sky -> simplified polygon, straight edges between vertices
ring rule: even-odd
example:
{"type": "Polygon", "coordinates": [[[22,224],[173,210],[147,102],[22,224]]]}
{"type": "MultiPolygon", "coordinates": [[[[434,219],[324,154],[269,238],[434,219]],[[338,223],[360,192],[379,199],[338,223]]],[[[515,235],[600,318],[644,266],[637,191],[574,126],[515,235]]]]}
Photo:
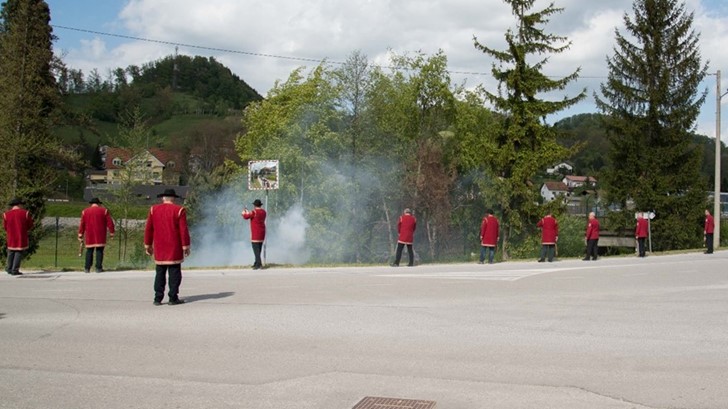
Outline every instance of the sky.
{"type": "MultiPolygon", "coordinates": [[[[178,52],[184,55],[214,57],[264,96],[277,81],[285,81],[294,69],[303,65],[309,70],[325,59],[332,64],[345,61],[354,51],[361,51],[373,64],[388,66],[390,52],[401,54],[419,52],[432,56],[440,50],[446,55],[453,82],[472,88],[481,84],[492,92],[498,89],[490,74],[493,60],[473,47],[473,38],[492,48],[503,49],[505,31],[516,24],[509,6],[501,0],[239,0],[46,0],[51,9],[51,20],[57,40],[54,49],[70,67],[89,73],[94,67],[103,75],[111,69],[143,64],[175,53],[175,44],[180,44],[178,52]],[[151,41],[115,37],[111,35],[141,38],[151,41]]],[[[543,72],[554,77],[567,75],[580,68],[580,78],[563,92],[553,95],[554,99],[575,95],[583,89],[587,89],[588,99],[548,120],[555,120],[580,113],[597,112],[593,95],[607,76],[606,58],[613,55],[615,28],[624,34],[623,14],[632,15],[632,0],[555,0],[556,6],[565,9],[544,27],[547,32],[566,37],[573,43],[567,51],[551,56],[543,72]]],[[[708,94],[697,123],[697,132],[713,138],[716,134],[716,71],[722,70],[722,93],[728,92],[728,38],[728,2],[724,0],[685,0],[686,11],[694,13],[694,29],[700,36],[701,56],[710,73],[701,86],[708,94]]],[[[722,99],[721,141],[728,142],[727,96],[722,99]]],[[[535,11],[548,5],[547,0],[536,0],[535,11]]]]}

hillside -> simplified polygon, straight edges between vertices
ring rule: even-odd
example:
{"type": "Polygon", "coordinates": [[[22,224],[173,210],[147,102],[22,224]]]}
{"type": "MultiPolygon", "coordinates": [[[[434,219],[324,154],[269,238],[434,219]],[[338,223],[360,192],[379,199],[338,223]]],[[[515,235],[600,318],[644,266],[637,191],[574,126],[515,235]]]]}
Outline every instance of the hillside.
{"type": "MultiPolygon", "coordinates": [[[[232,141],[241,130],[241,112],[248,104],[263,98],[254,89],[213,58],[178,56],[170,56],[163,59],[138,66],[114,69],[104,80],[95,69],[89,75],[77,70],[62,67],[57,83],[62,91],[62,105],[57,115],[54,132],[65,145],[79,152],[84,163],[58,178],[63,182],[56,188],[66,196],[80,198],[84,187],[83,172],[95,162],[95,152],[100,145],[118,145],[118,136],[125,118],[136,109],[140,111],[149,130],[148,146],[172,150],[186,157],[204,139],[203,144],[215,146],[228,153],[232,152],[232,141]]],[[[216,157],[211,163],[224,160],[216,157]]]]}

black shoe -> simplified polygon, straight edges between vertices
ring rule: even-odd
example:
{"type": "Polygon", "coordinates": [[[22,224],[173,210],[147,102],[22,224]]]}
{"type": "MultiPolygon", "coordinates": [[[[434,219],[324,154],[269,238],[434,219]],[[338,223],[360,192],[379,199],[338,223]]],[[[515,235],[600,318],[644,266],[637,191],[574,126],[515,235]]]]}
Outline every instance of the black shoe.
{"type": "Polygon", "coordinates": [[[542,257],[541,259],[536,260],[539,262],[544,262],[545,261],[542,257]]]}
{"type": "Polygon", "coordinates": [[[581,260],[583,261],[590,261],[590,258],[588,257],[583,259],[581,260]]]}
{"type": "Polygon", "coordinates": [[[97,268],[96,273],[101,273],[104,271],[102,269],[98,269],[97,268]]]}
{"type": "Polygon", "coordinates": [[[84,273],[90,273],[90,270],[86,269],[85,268],[84,273]]]}
{"type": "Polygon", "coordinates": [[[185,302],[185,301],[181,299],[177,299],[175,300],[170,300],[168,303],[168,305],[175,305],[184,304],[185,302]]]}
{"type": "Polygon", "coordinates": [[[14,276],[22,275],[24,274],[18,271],[10,273],[10,274],[14,276]]]}
{"type": "Polygon", "coordinates": [[[153,305],[158,306],[162,305],[162,302],[160,301],[155,300],[153,303],[153,305]]]}
{"type": "Polygon", "coordinates": [[[597,258],[593,258],[592,261],[597,261],[597,258]]]}
{"type": "Polygon", "coordinates": [[[413,267],[415,265],[411,264],[406,265],[409,267],[413,267]]]}
{"type": "Polygon", "coordinates": [[[259,266],[253,266],[252,269],[254,270],[258,270],[262,268],[259,266]]]}

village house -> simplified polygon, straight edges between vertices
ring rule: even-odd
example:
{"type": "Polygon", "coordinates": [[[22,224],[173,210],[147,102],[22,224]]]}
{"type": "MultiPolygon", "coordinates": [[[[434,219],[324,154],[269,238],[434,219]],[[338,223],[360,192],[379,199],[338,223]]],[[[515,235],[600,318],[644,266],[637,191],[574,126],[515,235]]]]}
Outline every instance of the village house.
{"type": "Polygon", "coordinates": [[[547,181],[542,185],[540,193],[545,202],[549,202],[554,200],[558,197],[564,198],[568,197],[570,192],[565,183],[557,181],[547,181]]]}
{"type": "Polygon", "coordinates": [[[132,157],[132,151],[124,148],[102,146],[101,151],[104,168],[100,170],[90,170],[85,173],[89,185],[103,184],[112,185],[121,184],[126,178],[135,183],[146,185],[179,185],[180,171],[178,155],[174,153],[157,148],[151,148],[147,150],[143,150],[132,157]]]}
{"type": "Polygon", "coordinates": [[[561,180],[571,192],[574,188],[584,187],[585,185],[589,185],[586,187],[595,187],[597,182],[595,178],[588,176],[583,176],[567,175],[561,180]]]}
{"type": "Polygon", "coordinates": [[[574,169],[573,165],[567,162],[562,162],[546,169],[546,173],[550,175],[563,174],[572,174],[574,169]]]}

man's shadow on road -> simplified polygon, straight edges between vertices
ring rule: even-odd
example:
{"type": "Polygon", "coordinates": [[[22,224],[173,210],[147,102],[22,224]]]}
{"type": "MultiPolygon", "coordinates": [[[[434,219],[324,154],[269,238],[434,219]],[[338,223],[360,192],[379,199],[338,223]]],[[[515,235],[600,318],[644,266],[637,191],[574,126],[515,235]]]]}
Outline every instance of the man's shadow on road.
{"type": "Polygon", "coordinates": [[[185,302],[189,303],[199,301],[205,300],[216,299],[226,298],[231,296],[235,294],[234,292],[221,292],[214,294],[204,294],[188,296],[184,297],[185,302]]]}

